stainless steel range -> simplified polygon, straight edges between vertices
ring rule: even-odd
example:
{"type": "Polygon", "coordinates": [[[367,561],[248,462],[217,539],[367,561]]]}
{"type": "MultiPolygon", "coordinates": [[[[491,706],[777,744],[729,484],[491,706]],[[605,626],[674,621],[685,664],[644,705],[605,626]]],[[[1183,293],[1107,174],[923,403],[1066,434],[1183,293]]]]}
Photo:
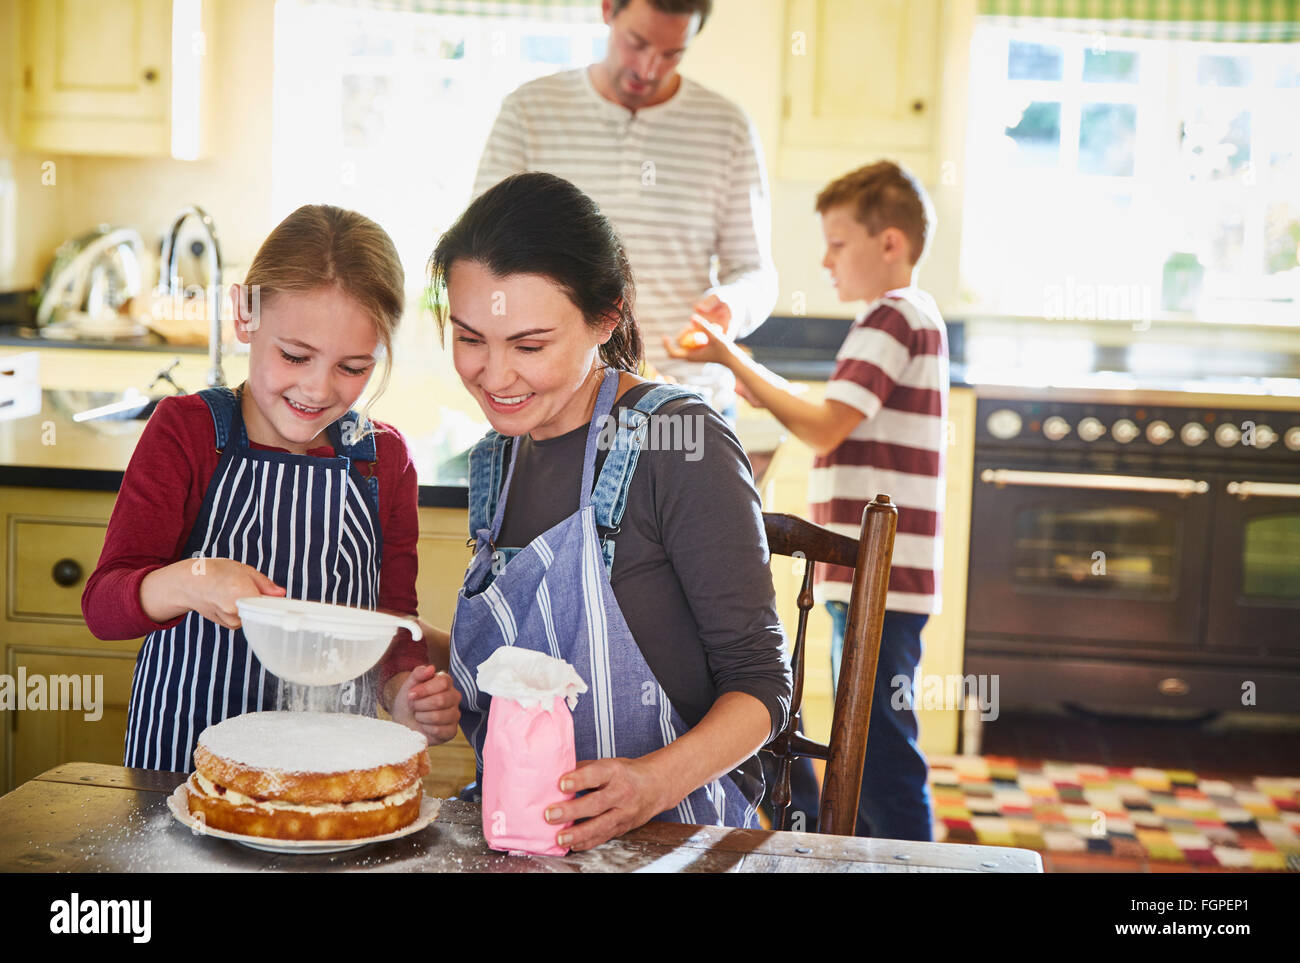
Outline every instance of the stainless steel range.
{"type": "Polygon", "coordinates": [[[1012,389],[1006,398],[980,398],[978,412],[966,638],[966,673],[999,673],[1002,706],[1062,703],[1300,713],[1300,403],[1288,412],[1263,399],[1258,407],[1227,407],[1174,392],[1075,392],[1065,400],[1044,401],[1012,389]]]}

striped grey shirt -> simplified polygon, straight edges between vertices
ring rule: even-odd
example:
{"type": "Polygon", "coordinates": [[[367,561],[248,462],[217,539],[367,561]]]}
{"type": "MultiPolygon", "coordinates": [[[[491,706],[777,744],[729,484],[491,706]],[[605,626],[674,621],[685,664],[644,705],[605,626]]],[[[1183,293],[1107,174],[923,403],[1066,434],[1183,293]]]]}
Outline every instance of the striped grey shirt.
{"type": "Polygon", "coordinates": [[[709,393],[719,409],[733,400],[734,378],[723,366],[668,361],[661,336],[673,336],[688,322],[694,302],[710,292],[720,296],[738,319],[738,335],[749,333],[768,317],[777,299],[777,273],[772,259],[769,192],[760,142],[752,122],[740,107],[684,76],[677,92],[666,102],[634,112],[604,99],[594,88],[586,68],[557,73],[522,85],[504,99],[480,161],[474,187],[475,198],[508,175],[524,171],[545,171],[568,179],[592,197],[619,231],[637,281],[636,313],[651,365],[709,393]]]}

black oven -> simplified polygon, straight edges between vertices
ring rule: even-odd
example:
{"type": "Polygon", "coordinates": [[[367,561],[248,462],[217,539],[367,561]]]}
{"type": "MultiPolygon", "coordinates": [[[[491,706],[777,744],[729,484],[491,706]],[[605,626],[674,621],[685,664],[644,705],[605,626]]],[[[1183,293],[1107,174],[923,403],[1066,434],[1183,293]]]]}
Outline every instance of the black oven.
{"type": "Polygon", "coordinates": [[[1300,711],[1300,413],[1195,408],[1161,404],[979,400],[966,625],[966,672],[999,674],[1002,706],[1068,702],[1139,708],[1239,709],[1251,705],[1272,713],[1300,711]]]}

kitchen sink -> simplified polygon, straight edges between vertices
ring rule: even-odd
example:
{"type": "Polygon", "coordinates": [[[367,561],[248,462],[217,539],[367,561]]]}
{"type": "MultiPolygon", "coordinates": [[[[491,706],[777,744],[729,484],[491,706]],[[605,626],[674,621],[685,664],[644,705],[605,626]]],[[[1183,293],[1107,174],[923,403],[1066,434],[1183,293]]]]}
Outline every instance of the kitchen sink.
{"type": "Polygon", "coordinates": [[[148,396],[132,388],[123,391],[109,391],[54,389],[49,391],[50,400],[53,405],[77,422],[89,422],[134,421],[147,419],[163,396],[148,396]]]}

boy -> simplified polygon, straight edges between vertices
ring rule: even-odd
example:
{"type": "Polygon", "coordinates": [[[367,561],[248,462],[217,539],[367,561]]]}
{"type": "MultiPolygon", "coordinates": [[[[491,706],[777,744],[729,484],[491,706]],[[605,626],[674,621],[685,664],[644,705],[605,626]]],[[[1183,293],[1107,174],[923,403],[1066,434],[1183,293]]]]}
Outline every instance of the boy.
{"type": "MultiPolygon", "coordinates": [[[[930,200],[918,182],[893,162],[881,161],[847,174],[827,186],[816,199],[828,250],[823,261],[841,300],[869,302],[847,335],[821,403],[809,401],[734,345],[717,326],[696,317],[692,330],[706,334],[708,342],[690,350],[665,340],[673,357],[723,363],[735,373],[740,393],[752,404],[765,407],[816,453],[809,487],[813,522],[857,538],[865,504],[879,491],[891,494],[899,515],[856,830],[858,835],[917,840],[933,838],[926,762],[916,743],[917,725],[910,696],[921,653],[920,631],[931,613],[938,612],[948,379],[946,329],[933,299],[914,285],[917,266],[925,252],[934,221],[930,200]]],[[[850,568],[818,566],[818,594],[832,614],[832,672],[837,683],[852,578],[850,568]]],[[[795,792],[796,808],[807,808],[807,798],[816,799],[815,785],[795,792]]]]}

